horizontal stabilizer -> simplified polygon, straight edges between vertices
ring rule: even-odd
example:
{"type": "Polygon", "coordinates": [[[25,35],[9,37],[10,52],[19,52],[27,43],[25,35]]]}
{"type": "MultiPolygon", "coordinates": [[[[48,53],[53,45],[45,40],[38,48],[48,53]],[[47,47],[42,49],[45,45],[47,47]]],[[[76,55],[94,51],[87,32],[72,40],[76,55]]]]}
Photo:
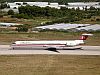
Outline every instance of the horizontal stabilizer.
{"type": "Polygon", "coordinates": [[[93,34],[89,34],[85,33],[81,35],[85,36],[93,36],[93,34]]]}

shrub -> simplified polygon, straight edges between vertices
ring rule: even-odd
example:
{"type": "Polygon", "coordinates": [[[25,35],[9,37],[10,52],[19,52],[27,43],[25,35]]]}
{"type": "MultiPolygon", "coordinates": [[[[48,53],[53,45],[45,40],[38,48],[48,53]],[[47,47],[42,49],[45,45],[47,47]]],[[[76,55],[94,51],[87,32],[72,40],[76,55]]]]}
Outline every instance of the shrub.
{"type": "Polygon", "coordinates": [[[14,11],[12,10],[10,10],[6,13],[8,13],[8,15],[14,15],[14,11]]]}

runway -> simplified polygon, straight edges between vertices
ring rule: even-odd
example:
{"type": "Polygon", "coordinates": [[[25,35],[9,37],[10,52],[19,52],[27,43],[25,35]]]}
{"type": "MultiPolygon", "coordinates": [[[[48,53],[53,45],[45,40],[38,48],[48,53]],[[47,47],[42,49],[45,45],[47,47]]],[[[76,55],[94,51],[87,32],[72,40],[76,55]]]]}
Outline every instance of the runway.
{"type": "Polygon", "coordinates": [[[12,48],[8,45],[0,45],[0,55],[23,55],[36,54],[53,54],[66,55],[100,55],[100,46],[82,46],[82,50],[78,49],[74,50],[63,49],[65,50],[60,49],[56,51],[52,51],[41,49],[43,48],[39,49],[19,49],[21,48],[17,49],[12,50],[14,49],[10,49],[12,48]]]}

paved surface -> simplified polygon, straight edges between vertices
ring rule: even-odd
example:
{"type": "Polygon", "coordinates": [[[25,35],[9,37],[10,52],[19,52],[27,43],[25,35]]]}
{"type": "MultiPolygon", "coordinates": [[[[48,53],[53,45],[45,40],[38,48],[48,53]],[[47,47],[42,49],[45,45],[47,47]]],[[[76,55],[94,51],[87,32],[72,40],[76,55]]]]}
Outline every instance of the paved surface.
{"type": "Polygon", "coordinates": [[[52,51],[41,49],[36,49],[38,50],[34,49],[19,49],[21,48],[12,50],[10,46],[8,45],[0,45],[0,55],[14,55],[27,54],[59,54],[63,55],[61,54],[68,55],[100,55],[100,46],[82,46],[82,50],[77,49],[75,50],[67,50],[69,49],[65,50],[60,49],[62,50],[52,51]]]}

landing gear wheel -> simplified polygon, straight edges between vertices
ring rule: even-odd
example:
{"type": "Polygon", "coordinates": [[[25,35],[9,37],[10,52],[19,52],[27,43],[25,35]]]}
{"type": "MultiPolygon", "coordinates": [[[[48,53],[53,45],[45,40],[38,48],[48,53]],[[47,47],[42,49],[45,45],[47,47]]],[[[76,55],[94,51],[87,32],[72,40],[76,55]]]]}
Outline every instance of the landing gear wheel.
{"type": "Polygon", "coordinates": [[[49,51],[51,51],[59,53],[59,50],[58,52],[56,48],[48,48],[49,51]]]}

